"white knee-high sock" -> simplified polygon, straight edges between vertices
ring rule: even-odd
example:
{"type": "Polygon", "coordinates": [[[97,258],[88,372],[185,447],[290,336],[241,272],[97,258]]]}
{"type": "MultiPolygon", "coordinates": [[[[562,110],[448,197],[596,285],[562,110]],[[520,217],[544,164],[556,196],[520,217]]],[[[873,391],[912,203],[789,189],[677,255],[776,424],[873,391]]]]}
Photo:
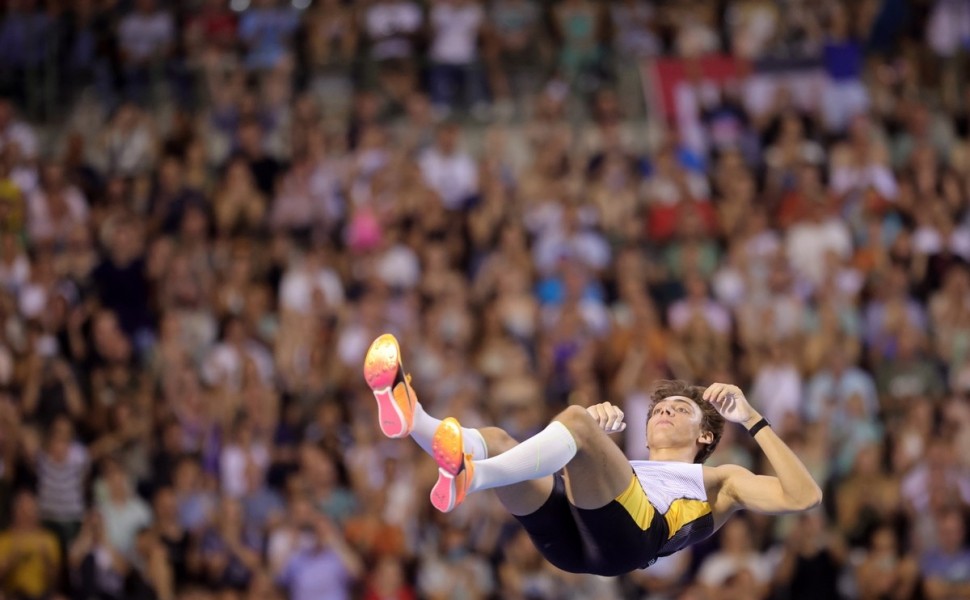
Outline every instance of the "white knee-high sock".
{"type": "MultiPolygon", "coordinates": [[[[433,456],[432,449],[432,442],[434,434],[441,421],[428,414],[418,402],[415,407],[411,436],[421,447],[427,453],[433,456]]],[[[487,445],[482,435],[476,429],[462,428],[462,434],[464,453],[472,455],[473,460],[484,460],[488,458],[487,445]]]]}
{"type": "Polygon", "coordinates": [[[578,451],[575,440],[569,430],[560,422],[554,421],[541,432],[502,454],[486,460],[475,461],[473,477],[468,492],[476,491],[509,485],[550,475],[565,467],[578,451]]]}

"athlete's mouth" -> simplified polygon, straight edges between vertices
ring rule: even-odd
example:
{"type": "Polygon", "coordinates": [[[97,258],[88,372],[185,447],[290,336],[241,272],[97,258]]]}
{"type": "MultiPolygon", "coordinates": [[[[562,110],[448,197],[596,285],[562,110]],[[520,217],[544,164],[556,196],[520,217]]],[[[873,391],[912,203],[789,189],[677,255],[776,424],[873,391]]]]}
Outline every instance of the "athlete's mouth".
{"type": "Polygon", "coordinates": [[[673,425],[672,421],[662,419],[657,421],[658,425],[666,424],[667,425],[673,425]]]}

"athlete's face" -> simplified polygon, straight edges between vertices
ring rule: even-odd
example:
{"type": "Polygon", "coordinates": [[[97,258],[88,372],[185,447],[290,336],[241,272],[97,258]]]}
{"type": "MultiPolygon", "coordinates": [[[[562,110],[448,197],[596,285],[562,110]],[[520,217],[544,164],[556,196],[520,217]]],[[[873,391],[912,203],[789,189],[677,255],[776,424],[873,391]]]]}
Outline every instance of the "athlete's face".
{"type": "Polygon", "coordinates": [[[701,409],[691,399],[681,396],[671,396],[655,404],[647,422],[647,446],[651,449],[692,447],[696,444],[710,443],[712,439],[712,434],[703,432],[701,428],[703,416],[701,409]]]}

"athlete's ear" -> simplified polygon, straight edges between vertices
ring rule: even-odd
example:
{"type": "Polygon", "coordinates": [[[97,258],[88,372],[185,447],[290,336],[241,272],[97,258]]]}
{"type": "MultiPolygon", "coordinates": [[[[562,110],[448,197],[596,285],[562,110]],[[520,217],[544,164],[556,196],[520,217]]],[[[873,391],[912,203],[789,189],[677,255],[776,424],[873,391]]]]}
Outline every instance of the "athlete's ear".
{"type": "Polygon", "coordinates": [[[698,437],[697,442],[706,445],[712,444],[714,440],[714,436],[713,432],[705,431],[698,437]]]}

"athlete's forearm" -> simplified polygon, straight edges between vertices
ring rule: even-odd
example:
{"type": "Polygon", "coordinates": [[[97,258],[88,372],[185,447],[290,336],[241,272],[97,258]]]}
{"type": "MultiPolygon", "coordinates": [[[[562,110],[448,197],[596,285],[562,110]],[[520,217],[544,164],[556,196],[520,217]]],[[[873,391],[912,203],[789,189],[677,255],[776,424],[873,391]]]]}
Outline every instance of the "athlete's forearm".
{"type": "MultiPolygon", "coordinates": [[[[775,472],[784,493],[794,504],[801,508],[806,509],[816,506],[821,502],[822,491],[800,459],[770,427],[764,427],[753,436],[775,472]]],[[[763,418],[755,411],[752,416],[742,426],[749,429],[763,418]]]]}

